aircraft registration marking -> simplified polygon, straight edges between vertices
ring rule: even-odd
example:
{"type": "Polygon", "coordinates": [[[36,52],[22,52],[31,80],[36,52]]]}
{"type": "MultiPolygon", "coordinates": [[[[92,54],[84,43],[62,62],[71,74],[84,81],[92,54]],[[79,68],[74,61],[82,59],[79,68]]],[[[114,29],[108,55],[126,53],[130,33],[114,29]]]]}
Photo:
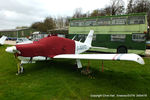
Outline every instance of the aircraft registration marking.
{"type": "Polygon", "coordinates": [[[77,51],[82,50],[86,50],[87,48],[87,46],[85,45],[80,45],[82,46],[77,46],[77,51]]]}

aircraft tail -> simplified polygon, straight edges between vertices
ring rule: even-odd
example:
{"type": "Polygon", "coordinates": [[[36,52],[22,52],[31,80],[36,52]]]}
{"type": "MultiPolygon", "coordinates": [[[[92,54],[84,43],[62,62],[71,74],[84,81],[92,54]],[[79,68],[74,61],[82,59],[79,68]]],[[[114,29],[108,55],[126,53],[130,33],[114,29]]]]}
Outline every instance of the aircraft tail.
{"type": "Polygon", "coordinates": [[[92,41],[93,37],[94,30],[90,30],[90,31],[84,43],[90,46],[91,46],[92,41]]]}
{"type": "Polygon", "coordinates": [[[7,37],[6,36],[2,36],[0,39],[0,45],[3,45],[7,37]]]}

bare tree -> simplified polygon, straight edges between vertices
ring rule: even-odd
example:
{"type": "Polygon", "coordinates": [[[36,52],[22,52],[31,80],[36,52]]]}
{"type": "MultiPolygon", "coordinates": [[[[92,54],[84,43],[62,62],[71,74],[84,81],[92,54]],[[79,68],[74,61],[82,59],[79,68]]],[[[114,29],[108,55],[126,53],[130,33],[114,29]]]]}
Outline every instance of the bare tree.
{"type": "Polygon", "coordinates": [[[150,25],[150,0],[129,0],[129,2],[127,8],[127,13],[138,13],[145,12],[148,14],[148,18],[147,16],[149,25],[150,25]]]}
{"type": "Polygon", "coordinates": [[[124,6],[124,1],[122,0],[111,0],[111,3],[109,7],[108,7],[111,11],[111,15],[114,15],[123,14],[125,9],[124,6]]]}
{"type": "Polygon", "coordinates": [[[111,6],[106,6],[108,7],[105,7],[103,11],[105,13],[102,13],[106,16],[107,14],[108,16],[112,15],[112,13],[111,6]]]}
{"type": "Polygon", "coordinates": [[[134,4],[133,0],[129,0],[127,7],[127,13],[132,13],[133,12],[134,4]]]}
{"type": "Polygon", "coordinates": [[[150,8],[150,0],[136,0],[134,4],[135,5],[134,10],[135,8],[135,12],[148,12],[150,8]]]}
{"type": "Polygon", "coordinates": [[[69,26],[69,19],[72,17],[66,16],[67,17],[57,16],[59,17],[55,18],[56,28],[63,28],[69,26]]]}
{"type": "Polygon", "coordinates": [[[72,18],[68,16],[66,17],[65,18],[65,22],[64,20],[65,26],[69,26],[69,19],[72,18]]]}
{"type": "Polygon", "coordinates": [[[136,13],[145,12],[149,13],[150,9],[150,0],[129,0],[127,8],[127,13],[136,13]]]}
{"type": "Polygon", "coordinates": [[[56,19],[56,26],[57,28],[61,28],[64,27],[64,18],[62,16],[58,16],[56,19]]]}
{"type": "Polygon", "coordinates": [[[83,17],[82,8],[76,8],[73,15],[73,18],[79,18],[83,17]]]}
{"type": "Polygon", "coordinates": [[[111,15],[111,11],[110,7],[106,7],[104,8],[93,10],[93,12],[91,13],[91,17],[103,16],[110,15],[111,15]]]}
{"type": "Polygon", "coordinates": [[[94,10],[91,14],[91,16],[104,16],[109,15],[107,16],[113,15],[117,15],[124,14],[125,9],[124,5],[124,1],[122,0],[111,0],[110,5],[109,5],[104,8],[94,10]]]}
{"type": "Polygon", "coordinates": [[[124,14],[125,7],[124,6],[124,1],[122,0],[111,0],[110,5],[109,5],[104,8],[94,10],[91,14],[92,17],[99,16],[104,16],[109,15],[107,16],[113,15],[117,15],[124,14]]]}

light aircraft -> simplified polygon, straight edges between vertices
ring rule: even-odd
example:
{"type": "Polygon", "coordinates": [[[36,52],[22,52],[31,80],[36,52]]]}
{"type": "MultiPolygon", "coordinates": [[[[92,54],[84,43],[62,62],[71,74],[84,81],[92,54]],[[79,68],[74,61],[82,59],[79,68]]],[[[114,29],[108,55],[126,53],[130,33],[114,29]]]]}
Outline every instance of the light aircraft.
{"type": "Polygon", "coordinates": [[[0,45],[3,45],[4,43],[7,38],[6,36],[2,36],[0,39],[0,45]]]}
{"type": "Polygon", "coordinates": [[[18,59],[22,61],[21,62],[20,67],[18,67],[18,74],[23,72],[23,69],[22,64],[29,63],[34,63],[37,61],[41,61],[53,59],[59,58],[66,59],[76,59],[78,68],[82,68],[82,63],[81,65],[80,59],[90,59],[109,60],[123,60],[134,61],[140,64],[144,64],[144,61],[139,55],[135,54],[79,54],[88,50],[92,47],[91,45],[94,31],[92,30],[91,29],[84,43],[77,41],[65,38],[54,36],[46,37],[38,41],[32,42],[34,43],[15,45],[17,46],[8,47],[6,48],[6,52],[13,53],[16,55],[17,55],[18,59]]]}

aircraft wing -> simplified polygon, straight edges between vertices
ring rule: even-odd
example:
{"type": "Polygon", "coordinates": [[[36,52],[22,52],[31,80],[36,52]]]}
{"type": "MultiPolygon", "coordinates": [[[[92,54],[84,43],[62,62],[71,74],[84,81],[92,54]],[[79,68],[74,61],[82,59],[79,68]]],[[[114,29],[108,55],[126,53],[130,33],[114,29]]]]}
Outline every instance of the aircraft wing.
{"type": "Polygon", "coordinates": [[[139,55],[135,54],[64,54],[60,55],[57,55],[52,58],[59,58],[74,59],[88,59],[103,60],[123,60],[130,61],[134,61],[140,64],[145,64],[144,61],[139,55]]]}
{"type": "Polygon", "coordinates": [[[6,36],[2,36],[0,39],[0,45],[3,45],[4,43],[7,38],[6,36]]]}

